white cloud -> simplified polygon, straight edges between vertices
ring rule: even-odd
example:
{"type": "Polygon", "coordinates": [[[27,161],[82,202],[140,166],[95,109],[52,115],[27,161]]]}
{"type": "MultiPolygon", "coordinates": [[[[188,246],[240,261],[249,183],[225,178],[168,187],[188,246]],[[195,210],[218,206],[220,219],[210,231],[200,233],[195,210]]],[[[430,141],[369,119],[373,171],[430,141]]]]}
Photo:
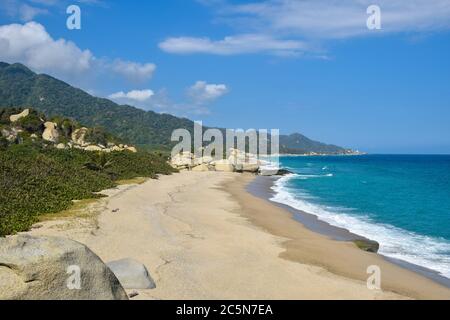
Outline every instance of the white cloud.
{"type": "Polygon", "coordinates": [[[229,90],[225,84],[209,84],[204,81],[197,81],[194,85],[189,88],[188,91],[189,96],[193,99],[196,104],[203,105],[209,103],[219,98],[229,92],[229,90]]]}
{"type": "Polygon", "coordinates": [[[328,39],[340,39],[363,36],[383,35],[397,33],[415,33],[445,30],[450,29],[450,0],[444,0],[369,0],[342,0],[338,1],[322,0],[269,0],[248,2],[239,4],[225,0],[196,0],[216,11],[215,22],[225,23],[236,30],[235,35],[231,35],[220,40],[212,40],[206,37],[170,37],[158,45],[165,52],[180,54],[187,54],[204,53],[220,55],[255,53],[263,52],[280,55],[297,55],[305,53],[312,53],[319,57],[324,55],[318,48],[328,39]],[[381,8],[382,29],[374,31],[367,28],[367,8],[374,3],[381,8]]]}
{"type": "Polygon", "coordinates": [[[48,10],[35,7],[31,6],[27,4],[22,4],[24,5],[21,5],[19,10],[20,18],[23,21],[28,21],[33,20],[36,16],[44,14],[48,14],[48,10]]]}
{"type": "Polygon", "coordinates": [[[91,72],[99,74],[113,72],[121,76],[134,81],[144,81],[151,78],[156,68],[155,64],[149,63],[140,63],[118,59],[110,61],[106,59],[97,59],[90,50],[84,50],[79,48],[75,43],[62,39],[53,39],[41,24],[34,22],[29,22],[25,24],[13,24],[0,26],[0,61],[12,63],[20,62],[38,72],[43,72],[64,79],[72,79],[77,76],[91,72]]]}
{"type": "Polygon", "coordinates": [[[153,96],[154,96],[154,92],[152,90],[146,89],[148,90],[133,90],[126,93],[122,91],[115,93],[111,94],[108,98],[115,100],[132,100],[140,102],[144,102],[148,100],[153,96]]]}
{"type": "Polygon", "coordinates": [[[131,80],[136,81],[144,81],[150,79],[153,75],[156,69],[156,65],[151,63],[146,63],[144,64],[127,61],[120,60],[118,59],[113,62],[112,66],[112,70],[117,73],[126,77],[131,80]]]}
{"type": "Polygon", "coordinates": [[[261,2],[257,2],[240,5],[229,5],[221,12],[230,17],[235,18],[244,16],[248,18],[248,24],[253,26],[257,29],[269,32],[307,37],[341,38],[373,34],[366,26],[368,15],[366,10],[371,5],[375,4],[381,8],[382,26],[381,32],[387,33],[394,32],[416,32],[445,29],[450,28],[450,0],[376,0],[343,0],[339,1],[319,0],[305,0],[301,1],[289,0],[267,0],[261,2]]]}
{"type": "Polygon", "coordinates": [[[72,42],[63,39],[55,40],[48,34],[43,26],[34,22],[30,22],[23,25],[19,24],[15,24],[0,26],[0,60],[13,63],[20,62],[38,71],[54,73],[77,73],[85,71],[89,69],[94,58],[92,54],[89,50],[81,50],[72,42]]]}
{"type": "Polygon", "coordinates": [[[226,37],[222,40],[212,40],[208,38],[199,38],[187,37],[169,38],[159,44],[159,47],[166,52],[180,54],[203,53],[208,53],[222,55],[244,54],[249,53],[267,52],[275,54],[293,54],[301,52],[307,47],[303,42],[295,40],[279,40],[267,35],[259,34],[246,34],[226,37]]]}

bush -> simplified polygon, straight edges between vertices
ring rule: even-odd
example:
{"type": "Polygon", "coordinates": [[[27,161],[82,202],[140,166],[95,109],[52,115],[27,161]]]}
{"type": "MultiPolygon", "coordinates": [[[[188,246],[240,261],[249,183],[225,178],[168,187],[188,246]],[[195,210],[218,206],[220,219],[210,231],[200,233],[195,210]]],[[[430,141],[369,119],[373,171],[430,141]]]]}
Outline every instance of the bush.
{"type": "Polygon", "coordinates": [[[115,179],[129,179],[137,177],[150,177],[155,178],[157,174],[169,174],[174,171],[166,162],[164,158],[150,153],[135,153],[126,152],[107,154],[106,158],[113,164],[100,170],[91,170],[84,165],[89,162],[94,162],[99,158],[98,154],[75,149],[69,150],[58,150],[54,148],[46,148],[42,146],[28,144],[30,145],[14,145],[9,147],[4,151],[0,151],[0,236],[11,234],[29,229],[41,214],[55,213],[67,209],[72,205],[72,201],[100,197],[96,192],[116,186],[115,179]]]}

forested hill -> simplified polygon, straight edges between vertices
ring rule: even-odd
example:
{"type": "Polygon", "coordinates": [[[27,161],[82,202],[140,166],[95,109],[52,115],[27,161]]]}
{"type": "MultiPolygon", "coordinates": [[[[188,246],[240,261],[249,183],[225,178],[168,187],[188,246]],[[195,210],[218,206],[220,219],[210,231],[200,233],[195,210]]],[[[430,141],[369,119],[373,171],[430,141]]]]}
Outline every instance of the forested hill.
{"type": "MultiPolygon", "coordinates": [[[[9,64],[0,62],[0,107],[32,107],[50,116],[59,115],[72,118],[90,127],[104,127],[111,133],[127,142],[143,147],[167,149],[171,145],[170,138],[173,130],[180,128],[185,128],[191,131],[193,127],[193,122],[185,118],[181,118],[166,114],[161,114],[151,111],[146,111],[127,105],[119,105],[107,99],[94,97],[87,93],[71,86],[64,82],[44,74],[37,74],[21,64],[9,64]]],[[[323,144],[309,139],[299,134],[288,136],[280,136],[281,153],[310,153],[308,152],[339,154],[350,151],[336,146],[323,144]]]]}

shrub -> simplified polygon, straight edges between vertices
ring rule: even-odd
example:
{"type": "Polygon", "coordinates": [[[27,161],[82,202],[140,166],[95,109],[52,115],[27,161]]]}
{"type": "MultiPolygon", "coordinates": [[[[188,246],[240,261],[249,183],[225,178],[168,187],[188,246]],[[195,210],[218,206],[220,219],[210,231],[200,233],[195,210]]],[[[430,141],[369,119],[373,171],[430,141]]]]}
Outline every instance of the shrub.
{"type": "Polygon", "coordinates": [[[86,163],[95,162],[99,155],[95,153],[75,149],[69,150],[58,150],[54,148],[46,148],[42,145],[24,144],[26,145],[12,145],[4,151],[0,151],[0,236],[11,234],[29,229],[41,214],[55,213],[67,209],[72,205],[72,201],[100,197],[96,192],[116,186],[115,179],[131,179],[137,177],[150,177],[154,178],[159,174],[171,174],[174,170],[166,163],[165,158],[149,153],[135,153],[127,152],[113,153],[105,155],[105,161],[112,163],[101,170],[91,170],[85,166],[86,163]]]}

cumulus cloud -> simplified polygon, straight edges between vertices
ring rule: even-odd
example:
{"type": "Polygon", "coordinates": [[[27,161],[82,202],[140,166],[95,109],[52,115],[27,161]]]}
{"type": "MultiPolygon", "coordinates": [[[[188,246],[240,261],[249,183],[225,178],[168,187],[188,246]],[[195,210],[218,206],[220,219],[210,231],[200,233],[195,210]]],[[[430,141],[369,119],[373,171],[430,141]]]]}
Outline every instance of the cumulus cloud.
{"type": "Polygon", "coordinates": [[[212,40],[208,38],[181,37],[175,38],[169,38],[159,44],[159,47],[166,52],[180,54],[203,53],[208,53],[222,55],[227,55],[266,52],[276,54],[293,54],[298,53],[306,49],[306,45],[302,41],[294,40],[281,40],[262,34],[243,34],[245,35],[230,36],[220,40],[212,40]]]}
{"type": "Polygon", "coordinates": [[[146,63],[144,64],[127,61],[119,60],[115,60],[112,65],[112,70],[117,73],[126,77],[131,80],[136,81],[144,81],[150,79],[153,75],[156,69],[156,65],[152,63],[146,63]]]}
{"type": "Polygon", "coordinates": [[[214,101],[229,92],[229,90],[225,84],[209,84],[204,81],[198,81],[188,89],[188,95],[192,98],[194,102],[200,105],[203,105],[214,101]]]}
{"type": "Polygon", "coordinates": [[[198,81],[194,84],[186,89],[186,97],[181,101],[175,101],[171,98],[167,89],[163,88],[156,92],[149,90],[133,90],[128,92],[120,91],[109,95],[108,98],[113,100],[118,103],[123,104],[128,104],[146,110],[151,110],[163,113],[168,113],[179,116],[186,117],[194,115],[204,115],[210,113],[209,105],[230,91],[225,84],[209,84],[204,81],[198,81]]]}
{"type": "Polygon", "coordinates": [[[97,59],[91,51],[87,49],[80,49],[75,43],[62,39],[53,39],[41,24],[34,22],[29,22],[25,24],[13,24],[0,26],[0,61],[12,63],[19,62],[24,64],[38,72],[44,72],[65,79],[84,74],[90,71],[98,73],[107,72],[112,72],[118,75],[134,81],[145,81],[151,78],[156,68],[155,64],[149,63],[140,63],[118,59],[113,60],[101,59],[97,59]]]}
{"type": "Polygon", "coordinates": [[[67,72],[79,73],[89,69],[94,58],[92,54],[89,50],[80,50],[74,43],[63,39],[55,40],[48,34],[43,26],[34,22],[30,22],[23,25],[19,24],[4,25],[0,27],[0,60],[10,62],[21,62],[36,70],[44,72],[56,73],[67,72]]]}
{"type": "Polygon", "coordinates": [[[146,90],[133,90],[126,93],[122,91],[114,93],[110,95],[109,96],[110,99],[117,100],[132,100],[140,102],[144,102],[148,100],[153,96],[154,96],[154,92],[152,90],[148,89],[146,90]]]}

